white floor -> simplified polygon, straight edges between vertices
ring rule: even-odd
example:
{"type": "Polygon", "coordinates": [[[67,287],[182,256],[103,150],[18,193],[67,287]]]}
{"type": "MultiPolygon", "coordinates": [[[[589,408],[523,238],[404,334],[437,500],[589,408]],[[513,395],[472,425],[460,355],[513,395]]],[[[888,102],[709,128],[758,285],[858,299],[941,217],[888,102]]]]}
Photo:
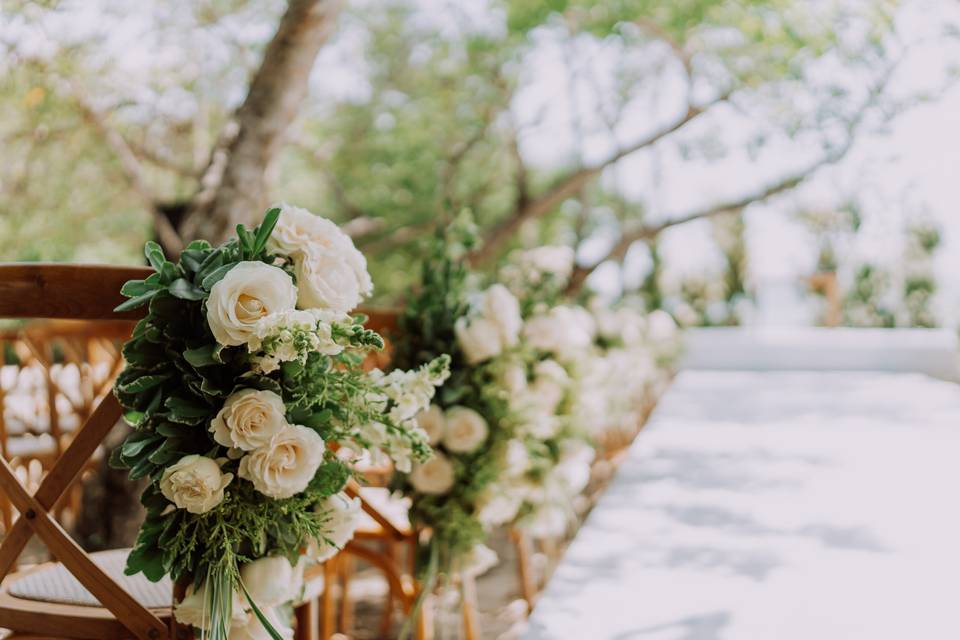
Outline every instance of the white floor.
{"type": "Polygon", "coordinates": [[[526,638],[604,640],[929,640],[960,638],[960,386],[916,374],[837,372],[687,372],[681,374],[632,448],[630,456],[572,544],[534,612],[526,638]]]}

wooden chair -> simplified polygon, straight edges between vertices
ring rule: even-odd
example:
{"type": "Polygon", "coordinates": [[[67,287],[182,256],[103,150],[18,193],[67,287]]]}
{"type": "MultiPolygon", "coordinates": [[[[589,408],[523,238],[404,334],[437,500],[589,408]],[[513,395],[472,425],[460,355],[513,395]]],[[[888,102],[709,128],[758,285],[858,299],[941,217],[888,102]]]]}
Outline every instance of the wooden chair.
{"type": "MultiPolygon", "coordinates": [[[[13,638],[70,638],[108,640],[133,638],[184,640],[192,637],[192,629],[177,624],[170,612],[174,597],[183,594],[183,585],[151,584],[141,576],[128,577],[121,574],[127,550],[87,554],[66,532],[51,512],[123,412],[112,393],[105,393],[32,494],[21,485],[13,468],[6,460],[0,460],[0,490],[21,515],[7,531],[0,548],[0,627],[13,631],[13,638]],[[33,536],[40,538],[58,562],[43,563],[25,572],[11,573],[19,555],[33,536]]],[[[102,320],[135,319],[143,310],[118,315],[112,311],[124,298],[118,294],[124,281],[146,278],[152,272],[144,268],[31,264],[0,264],[0,317],[102,320]]],[[[316,612],[309,602],[297,609],[298,639],[314,639],[312,622],[316,612]]]]}
{"type": "MultiPolygon", "coordinates": [[[[111,393],[103,397],[32,495],[19,482],[8,461],[0,459],[0,488],[21,515],[12,525],[0,546],[0,577],[4,578],[0,594],[0,625],[18,634],[81,638],[176,638],[179,630],[170,613],[170,607],[153,607],[154,602],[141,602],[119,583],[121,579],[103,557],[89,556],[67,533],[50,513],[81,471],[109,431],[122,416],[122,409],[111,393]],[[9,573],[32,536],[37,535],[59,562],[42,564],[25,573],[9,573]],[[72,597],[66,600],[58,593],[70,576],[101,606],[89,606],[72,597]]],[[[44,265],[0,265],[0,317],[106,320],[117,320],[113,308],[123,300],[118,291],[127,280],[145,277],[146,269],[88,266],[44,265]]],[[[67,590],[75,591],[72,581],[67,590]]]]}

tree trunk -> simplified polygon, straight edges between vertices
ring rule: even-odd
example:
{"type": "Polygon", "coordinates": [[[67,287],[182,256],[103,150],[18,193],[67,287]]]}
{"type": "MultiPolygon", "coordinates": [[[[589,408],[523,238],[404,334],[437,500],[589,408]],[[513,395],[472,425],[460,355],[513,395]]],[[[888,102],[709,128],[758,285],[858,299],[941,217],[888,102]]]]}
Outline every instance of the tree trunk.
{"type": "Polygon", "coordinates": [[[276,33],[266,49],[262,63],[251,83],[246,99],[237,112],[232,126],[228,126],[211,156],[210,163],[179,231],[184,239],[202,238],[218,243],[232,235],[234,227],[239,223],[250,224],[257,220],[268,204],[269,193],[268,176],[270,166],[281,148],[286,130],[297,115],[306,93],[310,73],[320,49],[331,35],[344,0],[291,0],[276,33]]]}

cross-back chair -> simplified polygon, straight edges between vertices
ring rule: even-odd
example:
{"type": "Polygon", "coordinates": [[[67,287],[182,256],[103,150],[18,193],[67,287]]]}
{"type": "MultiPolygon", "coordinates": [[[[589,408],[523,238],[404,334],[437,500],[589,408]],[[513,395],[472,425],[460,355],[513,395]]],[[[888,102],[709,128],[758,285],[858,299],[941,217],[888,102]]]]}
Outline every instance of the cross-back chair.
{"type": "MultiPolygon", "coordinates": [[[[104,438],[122,416],[122,409],[112,394],[107,393],[100,400],[32,494],[19,481],[9,462],[0,459],[0,488],[21,515],[7,531],[0,548],[0,577],[4,578],[0,594],[0,626],[12,630],[15,635],[75,638],[138,638],[152,640],[177,637],[178,629],[170,614],[170,598],[164,605],[131,595],[131,581],[122,586],[114,570],[115,558],[94,554],[89,556],[66,532],[51,512],[82,470],[104,438]],[[31,537],[37,536],[59,562],[42,564],[24,573],[10,573],[31,537]]],[[[40,318],[55,319],[118,320],[113,308],[123,300],[118,291],[125,281],[147,276],[146,269],[98,266],[28,265],[0,264],[0,317],[21,319],[40,318]]]]}

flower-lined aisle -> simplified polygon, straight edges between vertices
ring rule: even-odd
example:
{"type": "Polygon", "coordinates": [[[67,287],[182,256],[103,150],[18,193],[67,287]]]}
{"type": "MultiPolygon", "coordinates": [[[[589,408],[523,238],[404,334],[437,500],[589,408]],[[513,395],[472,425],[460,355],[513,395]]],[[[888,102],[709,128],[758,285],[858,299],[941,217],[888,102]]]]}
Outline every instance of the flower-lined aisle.
{"type": "Polygon", "coordinates": [[[373,290],[364,258],[334,223],[287,205],[269,210],[260,226],[219,247],[195,241],[173,263],[151,242],[145,252],[156,274],[124,286],[125,309],[148,309],[123,352],[128,364],[115,388],[133,430],[112,461],[150,482],[141,499],[148,512],[127,569],[156,580],[167,574],[187,590],[174,615],[210,638],[291,638],[290,610],[303,596],[305,571],[342,551],[361,520],[361,502],[343,491],[365,460],[389,460],[394,471],[392,489],[410,499],[409,516],[420,543],[415,570],[425,596],[436,586],[479,575],[498,562],[487,541],[504,527],[553,547],[573,531],[590,504],[589,493],[604,483],[617,452],[632,439],[666,381],[679,344],[672,318],[594,299],[583,306],[562,296],[575,261],[571,249],[549,246],[513,254],[493,280],[469,269],[465,258],[474,245],[469,223],[462,220],[437,233],[422,267],[422,280],[401,312],[388,371],[364,371],[364,356],[383,347],[383,338],[350,313],[373,290]]]}

